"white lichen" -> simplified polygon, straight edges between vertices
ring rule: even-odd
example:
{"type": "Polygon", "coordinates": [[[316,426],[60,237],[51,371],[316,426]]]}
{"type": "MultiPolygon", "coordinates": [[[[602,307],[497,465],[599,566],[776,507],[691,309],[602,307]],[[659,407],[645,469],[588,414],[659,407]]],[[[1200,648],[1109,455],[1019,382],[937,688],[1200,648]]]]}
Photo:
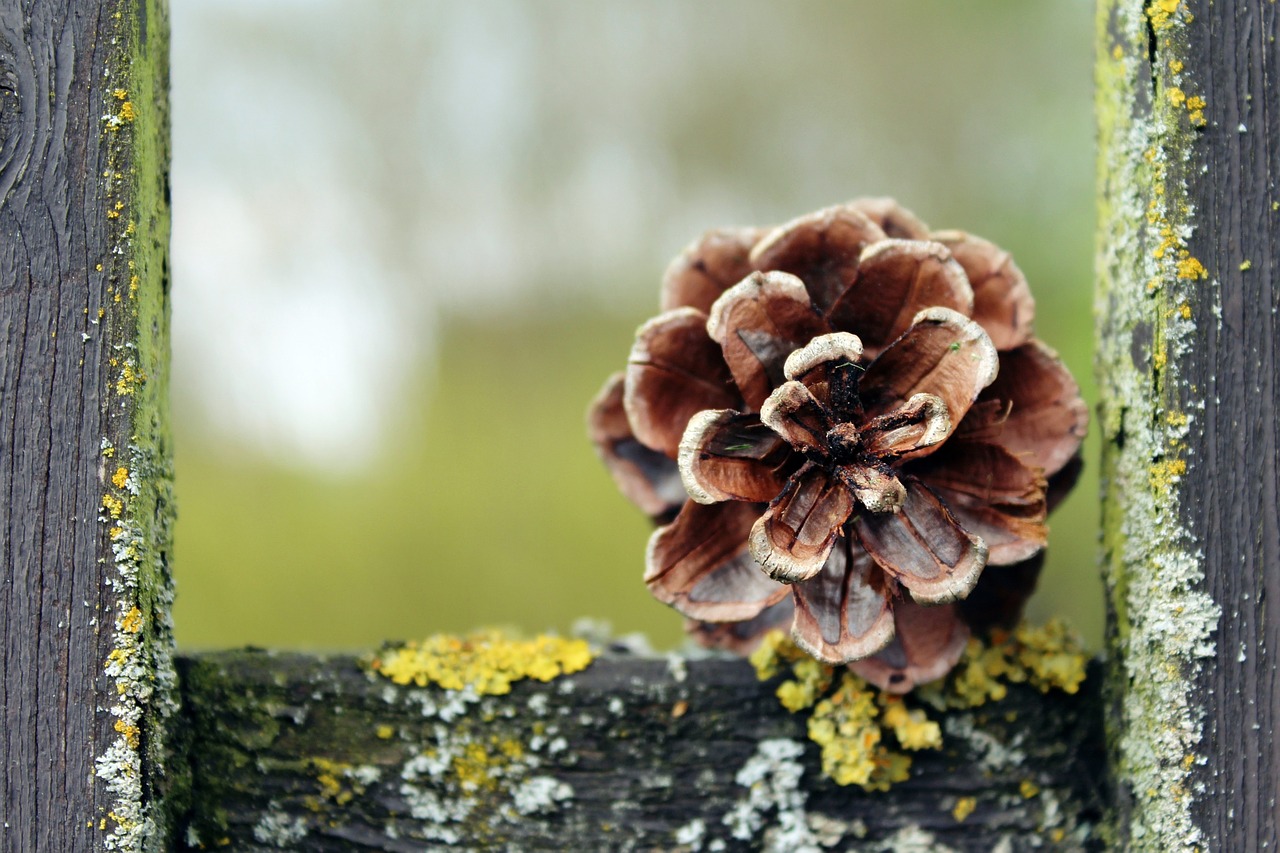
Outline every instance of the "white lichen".
{"type": "Polygon", "coordinates": [[[954,853],[954,849],[940,842],[929,832],[918,826],[909,825],[901,828],[883,841],[878,849],[887,853],[954,853]]]}
{"type": "Polygon", "coordinates": [[[307,836],[307,827],[305,819],[280,811],[277,805],[272,804],[253,827],[253,837],[259,843],[279,848],[288,848],[307,836]]]}
{"type": "Polygon", "coordinates": [[[517,785],[512,792],[512,799],[515,809],[520,815],[549,814],[558,810],[562,802],[572,799],[574,794],[571,786],[564,782],[548,776],[536,776],[524,780],[517,785]]]}
{"type": "MultiPolygon", "coordinates": [[[[511,729],[521,718],[518,705],[491,698],[469,717],[445,722],[440,701],[428,703],[437,722],[425,730],[399,768],[396,788],[415,824],[410,828],[400,827],[415,837],[444,846],[466,845],[480,828],[519,823],[538,816],[551,815],[567,809],[575,795],[570,783],[539,771],[549,755],[569,750],[568,740],[557,733],[557,726],[534,722],[526,732],[511,729]],[[485,721],[506,720],[499,735],[490,725],[475,725],[476,716],[485,721]]],[[[347,776],[368,783],[374,781],[374,767],[353,769],[347,776]]],[[[424,707],[423,695],[405,695],[404,702],[418,708],[424,707]]]]}
{"type": "Polygon", "coordinates": [[[380,780],[382,775],[382,769],[373,765],[360,765],[354,767],[345,769],[344,774],[347,778],[351,779],[360,785],[366,788],[374,784],[380,780]]]}
{"type": "MultiPolygon", "coordinates": [[[[140,444],[130,444],[125,459],[118,459],[116,446],[105,436],[100,443],[101,458],[115,462],[122,479],[106,478],[107,464],[99,470],[104,496],[99,520],[110,542],[114,570],[107,578],[116,599],[111,649],[102,665],[103,672],[112,682],[117,700],[106,711],[113,719],[114,736],[95,760],[95,776],[104,783],[112,802],[98,823],[106,832],[102,844],[106,850],[139,851],[147,847],[156,829],[148,808],[142,757],[144,727],[160,725],[176,711],[172,698],[177,686],[171,651],[172,625],[168,618],[173,592],[155,551],[168,532],[156,529],[148,501],[142,498],[141,483],[166,481],[169,472],[140,444]],[[138,596],[139,578],[146,572],[156,605],[144,614],[138,596]],[[147,624],[148,614],[165,614],[156,624],[147,624]]],[[[159,745],[153,746],[153,756],[160,757],[159,745]]]]}
{"type": "Polygon", "coordinates": [[[755,841],[763,850],[793,853],[817,853],[820,849],[818,840],[810,828],[805,807],[807,793],[800,784],[804,770],[798,759],[804,752],[804,746],[795,740],[781,738],[761,740],[753,754],[735,776],[736,783],[747,789],[747,796],[738,800],[721,821],[729,828],[733,838],[744,841],[755,841]],[[770,813],[775,821],[772,825],[767,825],[770,813]]]}
{"type": "Polygon", "coordinates": [[[1015,736],[1013,743],[1005,744],[988,731],[978,726],[971,714],[956,714],[944,718],[944,727],[948,737],[963,740],[979,758],[979,765],[985,770],[995,772],[1022,765],[1026,759],[1026,755],[1018,746],[1021,740],[1021,735],[1015,736]]]}
{"type": "Polygon", "coordinates": [[[1189,852],[1203,846],[1202,834],[1192,819],[1190,777],[1202,735],[1204,712],[1193,692],[1194,680],[1212,651],[1221,608],[1203,590],[1203,556],[1181,520],[1180,482],[1196,463],[1183,440],[1197,412],[1175,410],[1179,398],[1194,398],[1178,371],[1179,358],[1188,352],[1194,329],[1188,299],[1218,299],[1219,285],[1186,249],[1196,219],[1182,176],[1197,169],[1186,109],[1173,105],[1163,82],[1148,90],[1152,77],[1146,63],[1149,35],[1155,33],[1161,65],[1177,64],[1187,22],[1183,5],[1157,21],[1147,3],[1125,0],[1110,8],[1122,47],[1101,57],[1099,66],[1108,77],[1099,86],[1102,230],[1097,311],[1106,327],[1099,341],[1099,377],[1103,391],[1102,426],[1109,442],[1105,461],[1107,584],[1118,622],[1118,656],[1124,682],[1117,769],[1132,791],[1134,805],[1124,831],[1138,847],[1189,852]]]}
{"type": "Polygon", "coordinates": [[[668,672],[676,683],[684,683],[688,676],[686,657],[677,653],[673,652],[667,655],[666,659],[668,672]]]}
{"type": "Polygon", "coordinates": [[[696,852],[702,850],[706,832],[706,823],[700,818],[696,818],[677,829],[674,836],[676,843],[687,847],[696,852]]]}

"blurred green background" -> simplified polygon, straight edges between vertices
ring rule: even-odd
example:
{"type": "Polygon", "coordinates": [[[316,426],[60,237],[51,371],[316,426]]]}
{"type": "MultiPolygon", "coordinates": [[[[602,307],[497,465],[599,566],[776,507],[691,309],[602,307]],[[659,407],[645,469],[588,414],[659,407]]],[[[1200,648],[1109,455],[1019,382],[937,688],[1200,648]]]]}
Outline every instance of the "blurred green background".
{"type": "MultiPolygon", "coordinates": [[[[617,492],[584,436],[584,409],[607,375],[623,366],[635,327],[654,312],[664,264],[703,229],[726,224],[771,224],[858,195],[893,195],[935,228],[965,228],[1011,250],[1038,298],[1038,334],[1061,352],[1092,400],[1093,125],[1091,115],[1092,3],[1072,2],[601,2],[589,0],[454,3],[173,0],[175,410],[179,519],[176,535],[177,639],[187,649],[251,644],[336,650],[489,625],[565,630],[582,615],[610,621],[616,632],[645,631],[659,648],[680,642],[680,617],[650,599],[640,579],[648,524],[617,492]]],[[[1098,648],[1103,602],[1096,566],[1097,438],[1090,435],[1085,478],[1053,518],[1050,558],[1030,615],[1066,614],[1098,648]]]]}

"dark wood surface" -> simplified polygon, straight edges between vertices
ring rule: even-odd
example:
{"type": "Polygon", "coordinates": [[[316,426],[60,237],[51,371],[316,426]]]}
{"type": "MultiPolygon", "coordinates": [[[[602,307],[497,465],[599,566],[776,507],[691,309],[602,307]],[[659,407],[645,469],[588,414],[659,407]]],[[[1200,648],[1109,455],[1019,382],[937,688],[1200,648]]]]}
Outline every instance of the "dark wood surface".
{"type": "Polygon", "coordinates": [[[1106,793],[1097,670],[1077,696],[1018,688],[1001,702],[943,716],[944,749],[917,753],[910,779],[882,793],[835,785],[820,775],[817,747],[806,738],[805,715],[787,712],[743,660],[688,660],[683,682],[665,660],[612,656],[548,683],[518,682],[509,695],[467,702],[436,688],[399,687],[364,670],[351,658],[245,651],[202,655],[180,661],[195,783],[194,809],[182,837],[211,849],[268,850],[275,844],[306,851],[435,849],[447,844],[485,850],[848,850],[931,849],[960,850],[1101,849],[1097,827],[1106,793]],[[563,783],[562,798],[520,811],[520,792],[563,783]],[[954,812],[961,797],[973,797],[975,809],[961,821],[954,812]],[[743,839],[733,837],[735,813],[751,827],[743,839]]]}
{"type": "Polygon", "coordinates": [[[1103,434],[1103,566],[1108,588],[1111,701],[1109,742],[1116,783],[1117,844],[1138,849],[1253,851],[1280,846],[1280,749],[1273,736],[1280,704],[1280,518],[1278,452],[1280,261],[1280,116],[1277,6],[1268,0],[1156,2],[1100,0],[1097,90],[1100,148],[1098,303],[1099,428],[1103,434]]]}
{"type": "MultiPolygon", "coordinates": [[[[147,7],[141,0],[0,0],[0,614],[3,790],[0,794],[0,850],[81,851],[117,844],[125,850],[151,836],[144,819],[130,822],[129,812],[151,794],[157,731],[144,721],[136,731],[118,729],[119,709],[164,694],[146,649],[163,630],[164,590],[143,575],[131,589],[118,570],[104,498],[118,468],[132,464],[131,443],[156,450],[155,436],[164,429],[154,393],[164,388],[164,362],[149,363],[167,341],[162,308],[168,233],[167,200],[156,189],[167,177],[167,116],[163,93],[163,59],[139,66],[137,56],[167,52],[166,22],[152,20],[153,37],[147,45],[147,7]],[[124,692],[104,670],[123,640],[148,674],[124,692]],[[98,773],[109,750],[122,742],[117,768],[133,765],[134,775],[116,773],[114,787],[98,773]],[[116,384],[128,356],[149,378],[120,391],[116,384]],[[122,633],[117,621],[138,603],[140,617],[122,633]],[[142,144],[150,148],[140,179],[134,155],[142,144]],[[120,452],[104,456],[104,438],[120,452]]],[[[158,469],[133,474],[149,479],[122,515],[144,511],[163,518],[164,461],[151,455],[158,469]]],[[[151,540],[134,551],[164,563],[166,523],[146,526],[151,540]]]]}
{"type": "Polygon", "coordinates": [[[1194,391],[1186,406],[1204,405],[1202,428],[1190,431],[1183,518],[1203,552],[1207,590],[1223,609],[1213,659],[1201,672],[1197,689],[1213,700],[1207,704],[1204,751],[1208,760],[1194,775],[1205,791],[1196,797],[1195,816],[1214,849],[1254,850],[1280,848],[1280,742],[1274,737],[1280,715],[1280,462],[1280,209],[1280,48],[1277,4],[1264,0],[1194,5],[1195,20],[1188,29],[1189,66],[1201,69],[1196,82],[1205,89],[1207,123],[1197,144],[1205,168],[1187,175],[1189,200],[1198,212],[1198,225],[1187,243],[1218,286],[1198,288],[1190,300],[1196,321],[1194,336],[1179,365],[1194,391]]]}

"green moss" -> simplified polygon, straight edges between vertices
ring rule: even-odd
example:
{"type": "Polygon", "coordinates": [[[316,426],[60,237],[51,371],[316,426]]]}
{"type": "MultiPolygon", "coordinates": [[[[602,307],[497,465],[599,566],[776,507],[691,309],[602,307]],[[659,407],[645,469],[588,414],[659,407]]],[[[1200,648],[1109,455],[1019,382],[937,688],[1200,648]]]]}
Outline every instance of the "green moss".
{"type": "Polygon", "coordinates": [[[539,701],[481,696],[469,687],[459,691],[386,682],[359,700],[321,668],[308,679],[306,711],[297,704],[296,682],[288,678],[266,680],[246,688],[244,672],[263,667],[262,652],[225,653],[187,663],[183,673],[185,694],[192,699],[186,713],[198,748],[192,756],[198,782],[185,831],[189,846],[216,850],[220,838],[243,838],[246,818],[255,822],[250,831],[256,840],[287,839],[294,845],[321,828],[330,829],[384,810],[385,802],[363,803],[369,789],[391,790],[404,802],[403,822],[391,816],[385,831],[416,841],[440,844],[483,843],[500,846],[513,827],[535,815],[561,814],[571,807],[574,791],[568,783],[541,772],[542,766],[569,749],[542,693],[539,701]],[[264,802],[260,787],[263,776],[291,780],[264,802]]]}
{"type": "Polygon", "coordinates": [[[238,790],[237,781],[256,760],[256,756],[276,742],[283,731],[267,700],[251,691],[244,691],[216,661],[196,661],[188,664],[182,673],[184,695],[194,699],[184,711],[185,737],[200,745],[198,751],[191,751],[189,761],[199,785],[191,787],[187,797],[188,816],[185,831],[187,842],[200,841],[204,846],[218,847],[218,840],[226,837],[230,825],[223,805],[235,801],[238,790]]]}
{"type": "Polygon", "coordinates": [[[1097,83],[1099,129],[1098,376],[1102,391],[1104,572],[1111,614],[1109,632],[1113,653],[1108,685],[1123,710],[1109,732],[1114,775],[1133,793],[1131,813],[1119,816],[1118,839],[1140,838],[1154,849],[1193,850],[1201,839],[1190,818],[1189,767],[1195,763],[1203,713],[1192,698],[1191,680],[1212,648],[1210,637],[1219,617],[1218,606],[1200,590],[1203,573],[1193,538],[1179,523],[1180,488],[1188,469],[1183,438],[1199,413],[1187,402],[1196,398],[1179,369],[1194,328],[1189,303],[1216,298],[1215,283],[1186,245],[1197,223],[1187,200],[1186,176],[1198,167],[1197,141],[1205,104],[1185,48],[1187,27],[1196,25],[1185,1],[1163,0],[1148,3],[1116,0],[1099,4],[1097,83]]]}
{"type": "Polygon", "coordinates": [[[104,172],[88,178],[98,183],[106,204],[101,213],[108,237],[106,251],[88,277],[94,286],[86,310],[85,344],[101,335],[95,346],[107,356],[99,374],[105,429],[102,439],[100,549],[116,612],[100,616],[110,627],[111,647],[101,666],[114,683],[117,701],[107,709],[114,734],[96,760],[97,775],[106,789],[109,805],[92,818],[106,850],[157,850],[167,848],[173,810],[181,807],[187,782],[181,767],[170,758],[176,698],[172,651],[170,551],[173,516],[172,470],[168,412],[168,271],[169,213],[166,189],[168,165],[167,8],[161,0],[119,5],[109,19],[111,48],[104,64],[92,73],[103,81],[100,143],[104,172]]]}

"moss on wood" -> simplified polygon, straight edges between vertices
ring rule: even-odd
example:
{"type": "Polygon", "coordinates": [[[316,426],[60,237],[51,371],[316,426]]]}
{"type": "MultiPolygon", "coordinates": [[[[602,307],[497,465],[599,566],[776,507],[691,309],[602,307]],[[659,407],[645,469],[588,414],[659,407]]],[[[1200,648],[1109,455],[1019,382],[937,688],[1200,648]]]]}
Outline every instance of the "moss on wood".
{"type": "Polygon", "coordinates": [[[456,690],[395,684],[359,660],[243,651],[180,660],[186,712],[191,725],[196,797],[183,836],[191,849],[417,849],[456,844],[466,849],[644,849],[707,850],[886,849],[886,845],[929,842],[936,849],[1020,849],[1034,842],[1048,849],[1095,849],[1093,830],[1100,812],[1099,706],[1096,692],[1046,698],[1031,686],[1011,685],[1004,701],[936,714],[944,749],[917,753],[909,778],[883,793],[836,785],[821,774],[820,747],[808,741],[805,715],[789,713],[775,697],[781,678],[762,684],[744,661],[643,659],[611,653],[578,673],[516,681],[502,695],[484,695],[470,685],[456,690]]]}
{"type": "Polygon", "coordinates": [[[172,759],[177,694],[173,664],[171,551],[174,508],[171,441],[168,414],[169,376],[169,209],[168,10],[163,0],[114,4],[108,17],[110,33],[105,67],[95,70],[104,80],[99,133],[105,156],[103,173],[91,176],[105,205],[108,245],[89,276],[97,285],[85,310],[89,330],[84,341],[103,335],[107,344],[99,378],[104,431],[100,445],[99,479],[102,491],[99,524],[101,561],[115,611],[99,615],[105,653],[102,667],[114,699],[102,709],[111,716],[113,733],[96,759],[96,775],[108,789],[111,805],[93,819],[106,850],[165,850],[173,812],[183,807],[186,784],[181,762],[172,759]]]}
{"type": "Polygon", "coordinates": [[[1187,3],[1180,0],[1110,0],[1099,4],[1096,96],[1099,122],[1098,377],[1101,390],[1100,425],[1103,431],[1104,571],[1110,608],[1111,694],[1116,710],[1110,732],[1113,773],[1119,789],[1116,842],[1146,849],[1195,850],[1202,840],[1191,818],[1190,772],[1198,761],[1204,710],[1194,688],[1194,676],[1213,651],[1212,635],[1221,611],[1203,589],[1202,555],[1192,534],[1180,523],[1181,480],[1187,471],[1185,438],[1204,408],[1179,368],[1196,322],[1187,305],[1207,274],[1187,246],[1198,220],[1187,200],[1187,176],[1200,167],[1197,143],[1206,104],[1186,49],[1186,30],[1196,23],[1187,3]]]}

